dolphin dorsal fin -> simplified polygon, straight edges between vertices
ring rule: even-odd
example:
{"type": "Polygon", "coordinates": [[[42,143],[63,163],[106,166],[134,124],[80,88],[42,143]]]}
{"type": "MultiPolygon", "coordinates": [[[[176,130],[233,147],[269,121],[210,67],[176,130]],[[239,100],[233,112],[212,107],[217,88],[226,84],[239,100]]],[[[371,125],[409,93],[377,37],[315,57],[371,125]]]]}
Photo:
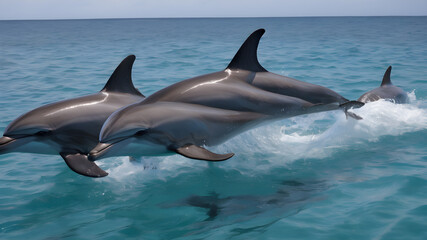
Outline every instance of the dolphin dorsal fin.
{"type": "Polygon", "coordinates": [[[390,77],[391,73],[392,66],[389,66],[384,75],[383,78],[381,85],[381,86],[388,85],[392,85],[390,77]]]}
{"type": "Polygon", "coordinates": [[[129,55],[119,64],[113,73],[104,87],[101,91],[108,92],[116,92],[127,93],[136,95],[140,96],[144,96],[134,87],[131,76],[133,64],[136,58],[135,55],[129,55]]]}
{"type": "Polygon", "coordinates": [[[256,72],[267,72],[267,70],[262,67],[258,61],[257,54],[257,49],[261,38],[265,31],[264,29],[258,29],[250,35],[242,45],[231,61],[227,67],[227,69],[239,69],[251,71],[256,72]]]}

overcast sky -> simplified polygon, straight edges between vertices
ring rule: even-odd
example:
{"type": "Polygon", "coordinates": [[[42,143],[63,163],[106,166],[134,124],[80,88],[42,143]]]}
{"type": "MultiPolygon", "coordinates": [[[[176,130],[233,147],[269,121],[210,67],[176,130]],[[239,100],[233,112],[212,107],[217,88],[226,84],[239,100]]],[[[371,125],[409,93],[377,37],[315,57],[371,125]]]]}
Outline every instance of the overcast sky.
{"type": "Polygon", "coordinates": [[[142,18],[165,17],[276,17],[299,16],[427,16],[427,0],[281,0],[165,0],[0,0],[0,19],[77,19],[100,18],[142,18]]]}

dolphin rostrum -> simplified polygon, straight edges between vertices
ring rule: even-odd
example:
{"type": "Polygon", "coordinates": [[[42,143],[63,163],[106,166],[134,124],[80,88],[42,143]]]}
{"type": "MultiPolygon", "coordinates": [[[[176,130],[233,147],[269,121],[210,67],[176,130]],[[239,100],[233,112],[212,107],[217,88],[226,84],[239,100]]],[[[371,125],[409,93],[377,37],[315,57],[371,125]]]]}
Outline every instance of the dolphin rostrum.
{"type": "Polygon", "coordinates": [[[390,77],[392,68],[393,67],[389,66],[385,73],[381,84],[380,87],[374,89],[362,95],[358,100],[358,101],[366,103],[369,102],[378,101],[376,100],[382,99],[389,100],[395,103],[408,103],[409,99],[407,93],[399,87],[392,85],[390,77]]]}
{"type": "Polygon", "coordinates": [[[135,60],[135,55],[130,55],[123,60],[113,73],[104,87],[100,92],[90,95],[58,102],[42,106],[26,113],[16,119],[11,123],[7,127],[2,138],[0,138],[0,154],[12,152],[23,152],[47,154],[60,154],[70,168],[77,173],[91,177],[102,177],[108,174],[100,168],[93,162],[87,159],[87,153],[97,145],[99,133],[104,122],[113,112],[120,108],[144,99],[144,97],[134,86],[132,82],[131,75],[132,66],[135,60]]]}
{"type": "Polygon", "coordinates": [[[352,107],[362,107],[363,103],[348,100],[337,93],[327,88],[317,85],[304,82],[294,79],[269,72],[258,63],[257,50],[261,38],[265,31],[264,29],[258,29],[250,35],[242,45],[229,64],[223,71],[208,74],[181,81],[163,89],[151,95],[144,100],[145,103],[151,103],[161,101],[167,101],[191,103],[230,110],[260,112],[270,114],[280,112],[284,110],[279,106],[284,102],[288,102],[290,97],[313,104],[328,104],[335,105],[335,109],[343,109],[347,115],[359,119],[361,118],[353,113],[347,113],[347,110],[352,107]]]}

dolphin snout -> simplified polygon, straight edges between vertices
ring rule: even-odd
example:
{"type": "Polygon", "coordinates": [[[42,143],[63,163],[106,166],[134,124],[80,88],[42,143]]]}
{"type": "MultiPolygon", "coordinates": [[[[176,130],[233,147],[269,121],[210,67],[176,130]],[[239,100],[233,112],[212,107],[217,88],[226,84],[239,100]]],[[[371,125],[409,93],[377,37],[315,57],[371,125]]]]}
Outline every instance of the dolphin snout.
{"type": "Polygon", "coordinates": [[[0,138],[0,154],[5,153],[7,148],[11,146],[10,145],[16,140],[13,138],[11,138],[9,137],[4,136],[0,138]]]}
{"type": "Polygon", "coordinates": [[[113,146],[113,144],[107,143],[99,143],[96,147],[89,152],[88,159],[92,161],[94,161],[98,159],[103,156],[108,149],[113,146]]]}
{"type": "Polygon", "coordinates": [[[0,154],[9,153],[7,152],[15,151],[20,147],[33,140],[35,138],[31,137],[28,137],[16,138],[4,136],[0,138],[0,154]]]}
{"type": "Polygon", "coordinates": [[[0,138],[0,146],[6,145],[15,140],[16,139],[12,138],[9,137],[4,136],[0,138]]]}

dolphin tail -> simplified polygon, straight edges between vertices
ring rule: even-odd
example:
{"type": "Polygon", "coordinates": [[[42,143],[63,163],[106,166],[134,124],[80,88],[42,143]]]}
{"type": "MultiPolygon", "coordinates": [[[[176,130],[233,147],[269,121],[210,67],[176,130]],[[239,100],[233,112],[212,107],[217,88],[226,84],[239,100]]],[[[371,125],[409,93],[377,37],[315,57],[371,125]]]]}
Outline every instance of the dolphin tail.
{"type": "Polygon", "coordinates": [[[355,108],[359,108],[363,106],[364,106],[364,104],[363,102],[355,101],[349,101],[347,102],[339,105],[339,106],[344,112],[346,116],[347,120],[349,118],[347,117],[355,118],[353,119],[359,120],[363,119],[363,118],[356,114],[352,112],[348,112],[349,109],[355,108]]]}
{"type": "Polygon", "coordinates": [[[74,154],[62,153],[60,153],[61,157],[63,158],[70,169],[77,173],[85,176],[97,178],[100,177],[104,177],[108,175],[108,173],[103,170],[96,165],[93,161],[88,160],[88,159],[87,155],[78,153],[74,154]]]}
{"type": "Polygon", "coordinates": [[[228,159],[235,155],[233,154],[235,153],[222,154],[218,154],[211,152],[206,149],[202,147],[191,144],[188,144],[181,147],[174,149],[175,152],[181,155],[189,158],[198,160],[215,161],[223,161],[228,159]]]}

